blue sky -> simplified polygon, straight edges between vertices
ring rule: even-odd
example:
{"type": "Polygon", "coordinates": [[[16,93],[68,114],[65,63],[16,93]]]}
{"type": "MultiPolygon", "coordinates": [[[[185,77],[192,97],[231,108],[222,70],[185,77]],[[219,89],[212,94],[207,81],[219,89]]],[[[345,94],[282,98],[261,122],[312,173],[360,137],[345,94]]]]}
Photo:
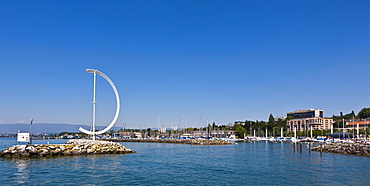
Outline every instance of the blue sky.
{"type": "MultiPolygon", "coordinates": [[[[128,128],[138,128],[157,127],[157,117],[161,118],[164,126],[171,127],[173,121],[183,127],[187,117],[189,126],[200,127],[200,119],[214,121],[219,125],[241,120],[267,120],[270,113],[276,116],[284,116],[288,112],[298,109],[316,108],[324,110],[327,117],[340,112],[346,113],[370,106],[369,70],[370,66],[370,1],[291,1],[287,0],[279,1],[142,1],[133,1],[0,1],[0,123],[29,123],[29,118],[33,117],[36,123],[58,123],[91,124],[93,75],[85,72],[86,68],[98,69],[109,76],[116,85],[121,97],[122,110],[116,126],[125,123],[128,128]]],[[[98,77],[97,108],[98,125],[107,126],[115,115],[115,101],[113,91],[104,79],[98,77]]]]}

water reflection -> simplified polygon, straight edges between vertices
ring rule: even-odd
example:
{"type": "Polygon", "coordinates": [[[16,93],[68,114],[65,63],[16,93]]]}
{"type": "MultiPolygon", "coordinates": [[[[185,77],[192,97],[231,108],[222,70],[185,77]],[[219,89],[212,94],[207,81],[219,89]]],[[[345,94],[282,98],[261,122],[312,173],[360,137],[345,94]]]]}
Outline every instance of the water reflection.
{"type": "Polygon", "coordinates": [[[215,146],[197,146],[178,144],[132,143],[123,144],[138,152],[134,154],[74,156],[24,158],[0,158],[0,170],[5,170],[0,175],[1,183],[5,185],[102,185],[187,185],[191,184],[204,185],[227,185],[240,183],[242,185],[274,185],[278,184],[287,185],[368,185],[370,164],[370,159],[366,157],[329,153],[309,152],[307,144],[302,145],[289,143],[274,143],[257,142],[253,143],[241,143],[237,145],[215,146]]]}
{"type": "Polygon", "coordinates": [[[14,161],[15,165],[18,170],[18,171],[14,173],[14,178],[16,183],[21,184],[27,183],[29,180],[29,176],[30,172],[28,166],[29,168],[30,160],[28,159],[15,159],[14,161]]]}

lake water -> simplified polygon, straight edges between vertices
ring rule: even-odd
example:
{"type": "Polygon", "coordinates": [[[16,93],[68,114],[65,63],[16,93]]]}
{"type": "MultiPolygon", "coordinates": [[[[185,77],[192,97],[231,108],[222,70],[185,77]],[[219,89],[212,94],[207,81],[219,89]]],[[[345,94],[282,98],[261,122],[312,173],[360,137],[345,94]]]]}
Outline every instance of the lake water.
{"type": "MultiPolygon", "coordinates": [[[[54,185],[58,184],[65,185],[159,185],[370,185],[370,157],[329,153],[309,152],[303,143],[302,152],[289,143],[256,142],[258,143],[241,143],[223,146],[197,146],[181,144],[149,143],[121,143],[126,147],[138,152],[133,154],[113,155],[72,156],[41,158],[0,158],[0,180],[3,185],[39,185],[43,184],[54,185]]],[[[0,139],[1,150],[16,143],[16,139],[0,139]]],[[[67,140],[44,140],[40,141],[34,140],[35,144],[56,143],[63,143],[67,140]]]]}

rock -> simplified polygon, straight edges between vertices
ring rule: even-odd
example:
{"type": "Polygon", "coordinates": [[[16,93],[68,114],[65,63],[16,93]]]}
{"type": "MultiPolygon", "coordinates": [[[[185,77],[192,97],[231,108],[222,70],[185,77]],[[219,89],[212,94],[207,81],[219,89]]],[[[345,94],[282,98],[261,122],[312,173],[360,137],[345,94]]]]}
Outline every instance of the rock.
{"type": "Polygon", "coordinates": [[[51,145],[16,145],[3,150],[0,154],[0,157],[3,156],[19,157],[24,156],[46,156],[69,155],[74,155],[93,154],[97,154],[130,153],[136,153],[131,150],[126,148],[120,144],[116,143],[103,141],[83,140],[71,140],[66,143],[67,144],[51,145]]]}
{"type": "Polygon", "coordinates": [[[37,155],[41,156],[45,156],[50,154],[49,153],[41,152],[37,155]]]}
{"type": "Polygon", "coordinates": [[[74,151],[80,151],[80,147],[78,146],[76,146],[71,149],[74,151]]]}
{"type": "Polygon", "coordinates": [[[37,149],[32,146],[31,146],[28,151],[28,152],[30,155],[37,154],[38,154],[38,153],[37,149]]]}
{"type": "Polygon", "coordinates": [[[62,152],[63,151],[65,150],[65,146],[64,145],[60,145],[59,148],[62,152]]]}
{"type": "Polygon", "coordinates": [[[90,154],[94,151],[90,148],[86,150],[87,155],[88,154],[90,154]]]}
{"type": "Polygon", "coordinates": [[[79,155],[84,154],[82,152],[78,151],[72,151],[72,153],[71,151],[72,155],[79,155]]]}
{"type": "Polygon", "coordinates": [[[68,150],[67,150],[63,152],[62,155],[72,155],[72,152],[68,150]]]}
{"type": "Polygon", "coordinates": [[[16,148],[17,151],[25,151],[26,149],[26,145],[18,145],[16,148]]]}
{"type": "Polygon", "coordinates": [[[370,156],[370,154],[366,149],[370,148],[370,144],[363,144],[357,143],[351,144],[333,143],[329,143],[331,144],[327,144],[320,146],[312,148],[311,150],[316,151],[331,152],[335,153],[352,154],[357,155],[370,156]]]}
{"type": "Polygon", "coordinates": [[[30,156],[30,154],[24,151],[24,152],[21,153],[20,151],[19,155],[22,156],[26,157],[30,156]]]}

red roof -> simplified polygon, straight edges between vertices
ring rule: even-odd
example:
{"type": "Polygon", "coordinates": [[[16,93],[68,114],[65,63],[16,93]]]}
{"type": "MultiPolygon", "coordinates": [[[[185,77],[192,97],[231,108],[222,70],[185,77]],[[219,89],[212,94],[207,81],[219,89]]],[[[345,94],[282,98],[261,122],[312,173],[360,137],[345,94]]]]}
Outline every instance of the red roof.
{"type": "Polygon", "coordinates": [[[350,122],[346,125],[349,126],[357,126],[357,122],[359,125],[359,126],[364,125],[369,125],[370,127],[370,121],[353,121],[355,122],[350,122]]]}

